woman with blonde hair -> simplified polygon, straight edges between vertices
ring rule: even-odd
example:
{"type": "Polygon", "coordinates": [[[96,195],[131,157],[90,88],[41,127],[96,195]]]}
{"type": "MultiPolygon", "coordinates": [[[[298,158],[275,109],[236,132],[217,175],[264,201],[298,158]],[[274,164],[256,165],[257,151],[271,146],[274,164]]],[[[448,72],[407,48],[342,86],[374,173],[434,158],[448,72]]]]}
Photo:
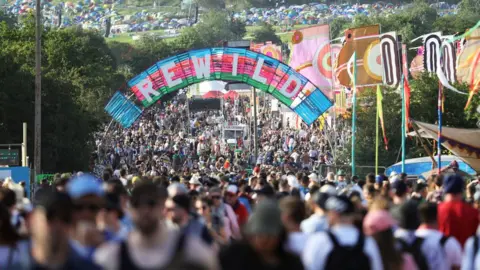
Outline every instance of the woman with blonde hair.
{"type": "Polygon", "coordinates": [[[414,270],[418,269],[412,256],[397,249],[396,242],[393,232],[393,227],[396,226],[396,222],[388,211],[384,210],[370,210],[364,219],[363,228],[365,235],[371,236],[376,241],[382,258],[382,263],[385,270],[414,270]]]}

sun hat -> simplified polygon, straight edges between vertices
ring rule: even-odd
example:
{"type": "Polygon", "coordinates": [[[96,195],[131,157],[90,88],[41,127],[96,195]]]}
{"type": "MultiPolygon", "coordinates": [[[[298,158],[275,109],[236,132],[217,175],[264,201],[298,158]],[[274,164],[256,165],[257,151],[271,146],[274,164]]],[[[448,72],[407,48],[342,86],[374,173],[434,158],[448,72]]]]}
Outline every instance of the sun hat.
{"type": "Polygon", "coordinates": [[[384,231],[395,226],[397,223],[390,213],[385,210],[375,210],[367,213],[364,219],[363,224],[363,230],[366,235],[372,235],[378,232],[384,231]]]}
{"type": "Polygon", "coordinates": [[[194,185],[202,185],[202,184],[199,179],[198,177],[192,177],[189,182],[189,184],[194,185]]]}

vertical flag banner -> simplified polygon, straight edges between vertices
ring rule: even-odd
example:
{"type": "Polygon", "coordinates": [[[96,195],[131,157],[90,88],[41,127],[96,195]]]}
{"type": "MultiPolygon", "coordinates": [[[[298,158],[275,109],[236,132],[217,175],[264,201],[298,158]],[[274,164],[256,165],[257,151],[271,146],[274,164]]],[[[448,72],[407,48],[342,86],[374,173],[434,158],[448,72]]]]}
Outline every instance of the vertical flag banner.
{"type": "Polygon", "coordinates": [[[352,56],[348,62],[347,63],[348,67],[347,70],[350,71],[350,67],[353,66],[353,74],[349,72],[348,73],[349,77],[350,76],[353,83],[352,104],[352,139],[351,160],[352,172],[352,176],[354,176],[356,172],[355,158],[355,154],[356,132],[356,99],[357,91],[356,87],[357,75],[357,63],[356,52],[354,51],[352,56]]]}
{"type": "Polygon", "coordinates": [[[414,79],[418,79],[424,71],[424,64],[423,66],[424,58],[423,51],[423,46],[417,49],[417,54],[413,59],[410,65],[410,73],[414,79]]]}
{"type": "Polygon", "coordinates": [[[383,72],[381,56],[379,25],[372,25],[358,28],[348,29],[345,32],[345,42],[339,53],[336,68],[336,74],[340,84],[346,87],[350,87],[354,84],[348,73],[347,64],[353,53],[356,52],[357,79],[356,84],[357,87],[371,86],[383,83],[383,72]]]}
{"type": "Polygon", "coordinates": [[[437,104],[438,124],[438,135],[437,142],[438,140],[437,147],[437,151],[438,159],[437,164],[439,164],[438,167],[438,174],[440,174],[441,170],[441,155],[442,135],[442,121],[443,101],[443,86],[439,81],[438,97],[437,104]]]}
{"type": "Polygon", "coordinates": [[[292,37],[292,42],[291,57],[289,65],[293,67],[298,72],[307,78],[324,92],[328,97],[333,99],[332,88],[333,83],[332,82],[333,75],[332,64],[332,59],[335,59],[339,50],[338,46],[330,46],[329,25],[319,25],[295,31],[292,37]]]}
{"type": "Polygon", "coordinates": [[[442,59],[441,64],[443,72],[445,76],[449,83],[453,84],[456,80],[456,55],[457,49],[454,43],[443,41],[442,50],[442,59]]]}
{"type": "Polygon", "coordinates": [[[405,100],[405,107],[406,131],[408,132],[410,126],[409,122],[410,116],[410,99],[411,91],[408,79],[407,56],[407,49],[405,44],[402,44],[401,51],[402,49],[402,55],[403,75],[403,89],[405,100]]]}
{"type": "Polygon", "coordinates": [[[401,67],[400,64],[401,63],[400,58],[397,36],[396,32],[390,32],[381,35],[381,62],[383,70],[383,84],[392,87],[397,87],[400,82],[401,67]]]}
{"type": "Polygon", "coordinates": [[[379,119],[382,130],[383,141],[385,146],[385,149],[388,150],[388,140],[386,134],[384,117],[383,116],[383,104],[382,106],[383,100],[383,95],[381,90],[380,85],[377,85],[377,109],[378,119],[379,119]]]}
{"type": "Polygon", "coordinates": [[[423,60],[424,68],[427,72],[436,73],[438,67],[440,63],[440,50],[442,42],[441,32],[435,32],[437,33],[432,33],[424,36],[423,39],[424,55],[423,60]]]}
{"type": "Polygon", "coordinates": [[[469,97],[465,108],[468,107],[474,95],[480,91],[480,29],[477,28],[470,33],[470,35],[466,36],[462,51],[458,56],[456,73],[458,81],[469,85],[469,97]]]}
{"type": "Polygon", "coordinates": [[[106,106],[105,110],[108,114],[112,116],[113,119],[119,123],[125,128],[129,128],[140,116],[142,112],[140,108],[139,108],[132,102],[119,92],[117,91],[110,100],[106,106]]]}

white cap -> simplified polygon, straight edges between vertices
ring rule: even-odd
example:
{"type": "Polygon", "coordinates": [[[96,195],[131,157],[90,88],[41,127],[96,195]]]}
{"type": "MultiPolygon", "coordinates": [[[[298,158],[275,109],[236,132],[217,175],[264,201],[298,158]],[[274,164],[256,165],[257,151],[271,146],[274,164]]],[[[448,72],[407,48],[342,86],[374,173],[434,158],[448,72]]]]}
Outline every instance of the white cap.
{"type": "Polygon", "coordinates": [[[235,185],[229,185],[226,190],[226,192],[234,194],[237,194],[238,192],[238,187],[235,185]]]}
{"type": "Polygon", "coordinates": [[[399,174],[395,171],[392,171],[389,176],[389,178],[391,178],[398,175],[399,174]]]}
{"type": "Polygon", "coordinates": [[[312,181],[318,182],[318,177],[316,173],[311,173],[308,177],[310,178],[308,179],[314,180],[312,181]]]}

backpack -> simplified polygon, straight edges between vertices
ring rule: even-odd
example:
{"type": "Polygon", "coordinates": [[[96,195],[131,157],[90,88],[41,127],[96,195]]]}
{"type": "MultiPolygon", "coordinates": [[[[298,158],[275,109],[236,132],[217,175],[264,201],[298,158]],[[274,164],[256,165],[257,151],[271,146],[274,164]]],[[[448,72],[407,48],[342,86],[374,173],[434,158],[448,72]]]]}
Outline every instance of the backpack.
{"type": "Polygon", "coordinates": [[[365,236],[360,232],[357,242],[354,246],[341,246],[335,236],[329,230],[328,235],[333,245],[333,249],[328,255],[324,269],[329,270],[367,270],[371,269],[369,257],[365,253],[363,249],[364,248],[365,236]]]}
{"type": "Polygon", "coordinates": [[[421,270],[429,270],[427,260],[421,249],[424,239],[418,236],[410,246],[407,242],[402,239],[397,239],[400,245],[402,251],[408,253],[413,257],[418,269],[421,270]]]}

